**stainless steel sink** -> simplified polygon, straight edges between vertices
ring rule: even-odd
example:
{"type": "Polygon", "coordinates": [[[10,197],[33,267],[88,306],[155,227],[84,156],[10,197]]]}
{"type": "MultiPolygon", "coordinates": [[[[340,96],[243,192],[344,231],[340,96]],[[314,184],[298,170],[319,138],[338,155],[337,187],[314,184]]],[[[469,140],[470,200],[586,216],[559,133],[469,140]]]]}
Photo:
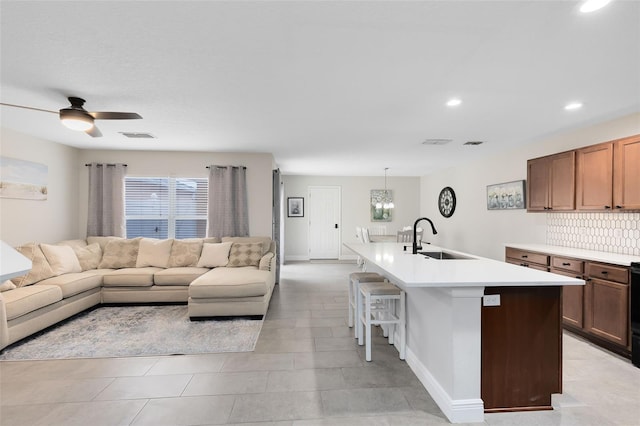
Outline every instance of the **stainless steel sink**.
{"type": "Polygon", "coordinates": [[[430,252],[424,251],[417,252],[427,257],[439,260],[470,260],[474,259],[474,258],[454,253],[443,251],[432,251],[430,252]]]}

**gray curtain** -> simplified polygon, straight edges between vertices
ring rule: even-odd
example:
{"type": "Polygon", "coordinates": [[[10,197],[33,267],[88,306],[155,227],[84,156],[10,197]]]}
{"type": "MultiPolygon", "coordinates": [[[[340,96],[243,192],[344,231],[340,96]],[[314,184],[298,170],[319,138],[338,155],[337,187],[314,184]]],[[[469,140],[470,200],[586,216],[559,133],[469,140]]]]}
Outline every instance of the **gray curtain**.
{"type": "Polygon", "coordinates": [[[124,179],[126,172],[126,164],[106,164],[93,163],[86,165],[89,169],[89,188],[87,236],[111,236],[126,237],[124,202],[124,179]]]}
{"type": "Polygon", "coordinates": [[[237,236],[249,236],[249,228],[247,194],[246,177],[246,167],[220,166],[210,165],[209,170],[208,219],[208,229],[207,236],[212,237],[237,236]]]}

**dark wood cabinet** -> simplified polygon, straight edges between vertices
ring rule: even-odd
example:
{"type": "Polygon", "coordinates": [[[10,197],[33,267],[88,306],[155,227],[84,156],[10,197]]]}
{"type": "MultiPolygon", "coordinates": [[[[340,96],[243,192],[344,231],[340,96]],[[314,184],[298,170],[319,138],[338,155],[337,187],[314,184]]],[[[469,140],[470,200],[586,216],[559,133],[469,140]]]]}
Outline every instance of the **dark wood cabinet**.
{"type": "Polygon", "coordinates": [[[571,151],[530,160],[527,163],[527,211],[575,210],[575,152],[571,151]]]}
{"type": "MultiPolygon", "coordinates": [[[[562,311],[563,323],[578,328],[583,328],[583,318],[584,286],[563,286],[562,305],[562,311]]],[[[550,272],[566,276],[574,277],[579,279],[583,279],[584,261],[580,260],[552,255],[550,272]]]]}
{"type": "Polygon", "coordinates": [[[640,209],[640,135],[632,137],[618,140],[614,142],[614,162],[613,205],[615,209],[640,209]]]}
{"type": "Polygon", "coordinates": [[[517,265],[536,268],[567,276],[584,279],[586,284],[582,286],[563,286],[562,291],[562,323],[565,328],[582,336],[594,343],[627,357],[630,357],[629,268],[622,266],[542,253],[507,247],[505,253],[505,261],[517,265]]]}
{"type": "Polygon", "coordinates": [[[576,153],[576,210],[595,210],[612,209],[613,200],[613,143],[605,143],[577,150],[576,153]]]}
{"type": "Polygon", "coordinates": [[[627,268],[592,262],[588,262],[586,270],[586,284],[584,302],[585,312],[584,327],[585,331],[600,338],[624,347],[628,349],[629,341],[629,272],[627,268]]]}

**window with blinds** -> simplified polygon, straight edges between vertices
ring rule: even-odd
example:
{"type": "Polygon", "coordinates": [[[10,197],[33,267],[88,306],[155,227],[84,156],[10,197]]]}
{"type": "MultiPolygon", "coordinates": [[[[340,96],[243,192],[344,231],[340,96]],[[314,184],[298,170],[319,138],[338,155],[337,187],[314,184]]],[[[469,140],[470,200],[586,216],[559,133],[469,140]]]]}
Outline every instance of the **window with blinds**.
{"type": "Polygon", "coordinates": [[[189,238],[206,236],[208,180],[204,178],[171,178],[125,177],[125,213],[127,238],[143,237],[156,238],[189,238]]]}

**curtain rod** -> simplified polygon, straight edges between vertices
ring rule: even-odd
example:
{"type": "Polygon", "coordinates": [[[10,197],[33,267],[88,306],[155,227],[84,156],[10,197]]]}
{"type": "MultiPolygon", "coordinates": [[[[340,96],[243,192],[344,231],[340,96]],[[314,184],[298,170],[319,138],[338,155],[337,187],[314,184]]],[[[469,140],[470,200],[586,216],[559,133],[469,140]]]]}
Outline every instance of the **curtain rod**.
{"type": "MultiPolygon", "coordinates": [[[[113,167],[117,166],[117,164],[111,163],[107,164],[106,165],[106,166],[110,166],[113,167]]],[[[104,166],[105,164],[102,164],[98,163],[97,166],[100,167],[104,166]]],[[[86,166],[90,166],[94,163],[88,163],[84,165],[86,166]]],[[[126,164],[125,164],[121,164],[125,167],[129,166],[126,164]]]]}
{"type": "MultiPolygon", "coordinates": [[[[211,167],[222,168],[226,168],[229,166],[219,166],[215,165],[217,166],[206,166],[207,169],[210,169],[211,167]]],[[[237,169],[246,169],[246,167],[244,166],[231,166],[232,168],[237,169]]]]}

